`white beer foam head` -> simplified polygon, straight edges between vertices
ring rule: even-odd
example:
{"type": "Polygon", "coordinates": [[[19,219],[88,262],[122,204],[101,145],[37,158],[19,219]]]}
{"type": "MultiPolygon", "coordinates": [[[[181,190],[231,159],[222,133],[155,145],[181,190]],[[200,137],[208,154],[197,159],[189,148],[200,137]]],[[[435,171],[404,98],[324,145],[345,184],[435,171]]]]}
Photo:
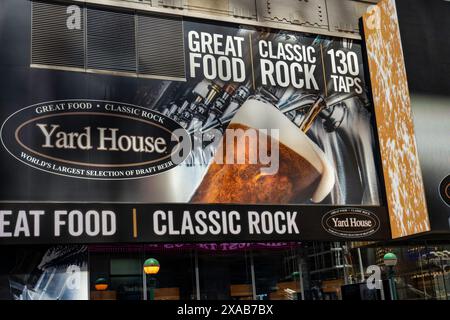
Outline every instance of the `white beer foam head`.
{"type": "Polygon", "coordinates": [[[314,193],[311,200],[314,202],[321,202],[331,191],[335,182],[335,178],[334,169],[326,158],[324,152],[302,131],[294,124],[280,111],[274,106],[265,102],[253,99],[248,99],[237,112],[231,121],[232,124],[240,124],[251,128],[260,129],[279,129],[279,141],[286,146],[306,159],[322,176],[317,189],[314,193]]]}

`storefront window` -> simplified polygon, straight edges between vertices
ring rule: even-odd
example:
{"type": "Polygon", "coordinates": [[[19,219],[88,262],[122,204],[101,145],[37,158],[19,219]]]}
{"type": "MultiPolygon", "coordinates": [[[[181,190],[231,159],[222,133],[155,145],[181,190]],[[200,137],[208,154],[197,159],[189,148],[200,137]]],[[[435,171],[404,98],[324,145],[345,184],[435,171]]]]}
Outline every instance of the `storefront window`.
{"type": "Polygon", "coordinates": [[[29,246],[25,247],[19,246],[4,246],[0,248],[0,259],[1,263],[0,272],[0,300],[85,300],[89,299],[88,292],[88,254],[86,246],[73,245],[69,246],[59,245],[57,246],[29,246]]]}
{"type": "Polygon", "coordinates": [[[397,294],[397,298],[403,300],[431,299],[444,300],[449,298],[449,264],[450,258],[448,254],[448,246],[437,245],[429,244],[422,241],[411,244],[394,247],[383,247],[376,243],[364,246],[354,246],[351,250],[353,265],[352,271],[358,280],[361,276],[361,271],[372,265],[376,265],[380,267],[382,271],[382,278],[387,279],[387,269],[384,265],[383,260],[383,256],[388,252],[392,252],[397,256],[398,260],[397,264],[394,268],[394,275],[397,294]],[[357,256],[361,254],[361,259],[357,256]]]}
{"type": "Polygon", "coordinates": [[[253,256],[255,272],[255,281],[257,298],[263,300],[296,300],[301,299],[303,293],[301,289],[302,283],[300,265],[301,261],[297,248],[270,252],[262,250],[254,251],[253,256]]]}
{"type": "MultiPolygon", "coordinates": [[[[387,269],[383,261],[384,255],[389,252],[394,253],[398,259],[394,272],[396,298],[412,300],[421,299],[445,300],[450,298],[450,246],[421,242],[393,247],[389,247],[374,243],[313,242],[307,243],[253,244],[246,243],[238,244],[220,243],[198,244],[180,244],[101,246],[89,246],[88,270],[89,274],[90,299],[144,300],[143,281],[143,264],[146,259],[153,258],[159,262],[160,268],[156,276],[147,277],[147,299],[164,300],[217,300],[221,299],[244,300],[291,300],[384,299],[391,299],[387,269]],[[380,280],[384,282],[383,293],[369,290],[366,281],[371,274],[367,269],[372,265],[380,268],[380,280]],[[95,287],[100,278],[107,284],[106,290],[99,290],[95,287]]],[[[48,270],[39,279],[41,284],[48,281],[48,270]]],[[[15,283],[20,275],[12,274],[8,278],[15,283]]]]}
{"type": "Polygon", "coordinates": [[[134,300],[144,300],[143,283],[144,279],[143,270],[144,261],[149,258],[155,258],[160,264],[160,269],[156,275],[146,277],[147,283],[147,299],[164,300],[186,300],[195,299],[194,256],[192,250],[178,250],[176,246],[143,245],[139,246],[106,247],[96,246],[90,248],[90,267],[91,299],[134,300]],[[99,278],[104,278],[108,283],[108,289],[103,291],[96,290],[95,283],[99,278]]]}
{"type": "Polygon", "coordinates": [[[249,250],[236,250],[233,252],[214,252],[202,251],[198,252],[199,270],[200,294],[201,300],[215,300],[222,299],[245,300],[249,300],[253,299],[253,292],[251,272],[251,258],[249,250]]]}

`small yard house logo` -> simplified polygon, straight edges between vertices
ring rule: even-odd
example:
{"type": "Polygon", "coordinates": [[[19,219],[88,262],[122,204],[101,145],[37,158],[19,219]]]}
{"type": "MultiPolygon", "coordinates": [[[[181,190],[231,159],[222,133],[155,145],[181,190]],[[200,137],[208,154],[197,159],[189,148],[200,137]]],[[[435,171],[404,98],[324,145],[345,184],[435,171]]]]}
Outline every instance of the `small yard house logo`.
{"type": "Polygon", "coordinates": [[[327,232],[333,235],[346,238],[360,238],[369,236],[377,232],[380,226],[380,221],[376,215],[367,210],[356,208],[339,208],[326,213],[322,218],[322,226],[327,232]]]}
{"type": "Polygon", "coordinates": [[[450,205],[450,175],[447,175],[441,182],[439,188],[439,192],[442,199],[449,207],[450,205]]]}

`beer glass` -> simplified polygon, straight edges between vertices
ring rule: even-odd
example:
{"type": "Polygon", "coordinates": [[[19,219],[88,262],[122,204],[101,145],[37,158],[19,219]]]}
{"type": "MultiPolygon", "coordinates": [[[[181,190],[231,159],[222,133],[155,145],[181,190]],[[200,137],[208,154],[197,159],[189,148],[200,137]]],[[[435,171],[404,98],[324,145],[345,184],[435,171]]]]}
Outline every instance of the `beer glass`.
{"type": "Polygon", "coordinates": [[[335,182],[335,173],[333,167],[326,158],[324,152],[300,129],[294,124],[273,104],[259,96],[253,96],[245,102],[232,119],[226,130],[258,130],[257,143],[250,143],[249,139],[241,140],[240,147],[234,138],[230,139],[228,135],[224,133],[215,156],[201,182],[191,198],[191,202],[197,203],[285,204],[320,203],[331,191],[335,182]],[[263,174],[261,168],[268,167],[265,163],[230,163],[229,159],[240,155],[244,157],[246,161],[251,159],[251,153],[260,149],[260,143],[267,143],[268,154],[273,152],[273,146],[269,141],[274,138],[270,136],[271,129],[278,129],[277,145],[278,149],[278,170],[273,174],[263,174]],[[230,150],[234,152],[233,157],[229,157],[230,150]]]}

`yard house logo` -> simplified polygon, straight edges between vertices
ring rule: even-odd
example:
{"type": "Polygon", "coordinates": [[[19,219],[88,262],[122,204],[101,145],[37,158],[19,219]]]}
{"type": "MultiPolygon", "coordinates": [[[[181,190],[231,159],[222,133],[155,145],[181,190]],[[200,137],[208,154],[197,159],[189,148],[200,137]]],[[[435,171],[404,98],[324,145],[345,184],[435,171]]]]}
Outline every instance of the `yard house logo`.
{"type": "Polygon", "coordinates": [[[449,207],[450,205],[450,175],[448,175],[442,180],[439,186],[439,192],[442,199],[449,207]]]}
{"type": "Polygon", "coordinates": [[[333,235],[346,238],[360,238],[369,236],[377,232],[380,226],[380,222],[377,216],[370,212],[370,211],[358,208],[341,208],[326,213],[322,218],[322,226],[327,232],[333,235]]]}
{"type": "Polygon", "coordinates": [[[9,153],[22,162],[32,167],[49,172],[66,176],[91,179],[129,179],[145,177],[169,170],[181,162],[172,162],[172,156],[178,153],[181,147],[182,137],[174,133],[184,132],[183,137],[188,136],[177,123],[161,114],[138,106],[116,102],[89,100],[69,100],[43,103],[24,108],[11,115],[3,124],[1,130],[2,143],[9,153]]]}

